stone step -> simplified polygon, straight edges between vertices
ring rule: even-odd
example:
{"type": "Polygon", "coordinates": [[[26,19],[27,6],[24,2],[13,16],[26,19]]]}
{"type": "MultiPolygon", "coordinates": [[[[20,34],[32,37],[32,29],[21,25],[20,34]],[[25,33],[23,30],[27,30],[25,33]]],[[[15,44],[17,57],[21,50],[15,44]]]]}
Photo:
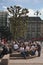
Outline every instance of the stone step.
{"type": "Polygon", "coordinates": [[[22,57],[10,57],[10,60],[19,59],[25,59],[22,57]]]}
{"type": "MultiPolygon", "coordinates": [[[[11,60],[18,59],[24,59],[24,57],[20,56],[10,56],[9,60],[10,59],[13,59],[11,60]]],[[[36,57],[38,56],[33,55],[35,56],[27,56],[26,59],[31,59],[36,57]]]]}
{"type": "Polygon", "coordinates": [[[9,65],[43,65],[43,63],[9,63],[9,65]]]}
{"type": "Polygon", "coordinates": [[[11,56],[9,57],[21,57],[21,54],[19,53],[14,53],[9,55],[11,56]]]}

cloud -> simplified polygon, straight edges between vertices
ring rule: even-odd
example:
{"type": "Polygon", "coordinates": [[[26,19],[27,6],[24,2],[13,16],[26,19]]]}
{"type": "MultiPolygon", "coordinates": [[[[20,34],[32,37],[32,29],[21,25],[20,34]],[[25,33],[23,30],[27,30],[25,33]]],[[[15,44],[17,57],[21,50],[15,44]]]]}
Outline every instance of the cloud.
{"type": "Polygon", "coordinates": [[[40,10],[40,11],[42,14],[43,16],[43,9],[40,10]]]}
{"type": "MultiPolygon", "coordinates": [[[[37,16],[33,14],[38,10],[32,9],[28,9],[29,11],[30,12],[26,15],[31,16],[37,16]]],[[[40,9],[39,10],[41,14],[42,15],[38,15],[43,19],[43,8],[42,8],[40,9]]],[[[7,6],[3,6],[5,5],[1,6],[3,7],[4,11],[7,11],[7,6]]],[[[13,16],[12,15],[12,14],[9,13],[9,15],[13,16]]],[[[20,5],[18,5],[22,7],[24,6],[20,5]]],[[[40,0],[38,0],[38,1],[39,1],[40,0]]],[[[42,1],[43,0],[41,0],[41,1],[42,1]]]]}
{"type": "Polygon", "coordinates": [[[1,7],[3,4],[4,3],[0,3],[1,7]]]}
{"type": "Polygon", "coordinates": [[[5,9],[7,9],[7,7],[5,6],[1,6],[5,9]]]}
{"type": "MultiPolygon", "coordinates": [[[[29,13],[26,15],[31,16],[33,17],[34,15],[35,17],[37,16],[33,14],[38,10],[28,9],[29,13]]],[[[43,8],[39,10],[39,15],[38,15],[43,21],[43,8]],[[41,16],[40,14],[41,12],[41,16]]]]}
{"type": "Polygon", "coordinates": [[[32,9],[28,9],[29,13],[26,15],[31,16],[35,16],[34,13],[36,12],[32,9]]]}
{"type": "MultiPolygon", "coordinates": [[[[32,0],[33,2],[32,3],[34,3],[34,4],[40,4],[40,3],[43,3],[43,0],[32,0]]],[[[31,0],[30,0],[31,1],[31,0]]]]}
{"type": "Polygon", "coordinates": [[[2,10],[8,12],[7,7],[8,6],[3,6],[1,7],[5,10],[2,10]]]}
{"type": "Polygon", "coordinates": [[[22,3],[25,2],[23,3],[27,2],[30,2],[32,0],[8,0],[10,1],[22,3]]]}
{"type": "Polygon", "coordinates": [[[34,5],[35,3],[39,3],[41,1],[37,0],[33,0],[34,5]]]}
{"type": "MultiPolygon", "coordinates": [[[[16,0],[14,1],[21,2],[30,2],[35,3],[39,3],[43,2],[43,0],[16,0]]],[[[13,1],[15,0],[10,0],[13,1]]]]}
{"type": "Polygon", "coordinates": [[[41,9],[40,10],[41,16],[40,16],[42,20],[43,18],[43,8],[41,9]]]}

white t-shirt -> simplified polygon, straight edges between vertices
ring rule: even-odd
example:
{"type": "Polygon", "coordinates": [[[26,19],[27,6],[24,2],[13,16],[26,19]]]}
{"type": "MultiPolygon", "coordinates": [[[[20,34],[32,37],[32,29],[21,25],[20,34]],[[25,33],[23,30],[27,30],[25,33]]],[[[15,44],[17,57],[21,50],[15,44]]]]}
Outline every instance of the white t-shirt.
{"type": "Polygon", "coordinates": [[[20,52],[23,52],[24,51],[24,47],[20,47],[20,52]]]}
{"type": "Polygon", "coordinates": [[[28,42],[24,42],[25,45],[28,45],[28,42]]]}
{"type": "Polygon", "coordinates": [[[31,50],[35,51],[33,50],[35,50],[35,46],[31,46],[31,50]]]}
{"type": "Polygon", "coordinates": [[[19,48],[18,44],[14,44],[14,49],[18,49],[19,48]]]}
{"type": "Polygon", "coordinates": [[[28,46],[26,46],[26,51],[29,51],[30,49],[30,47],[28,46]]]}

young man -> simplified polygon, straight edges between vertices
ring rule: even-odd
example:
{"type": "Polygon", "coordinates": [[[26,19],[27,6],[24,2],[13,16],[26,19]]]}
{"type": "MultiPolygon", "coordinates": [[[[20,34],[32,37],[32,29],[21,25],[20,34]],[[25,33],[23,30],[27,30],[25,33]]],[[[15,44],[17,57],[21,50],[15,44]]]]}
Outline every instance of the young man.
{"type": "Polygon", "coordinates": [[[17,51],[19,49],[19,45],[15,42],[13,45],[14,50],[17,51]]]}
{"type": "Polygon", "coordinates": [[[30,55],[33,55],[31,56],[35,55],[36,50],[35,52],[35,46],[33,44],[30,49],[30,55]]]}
{"type": "Polygon", "coordinates": [[[21,54],[26,60],[26,55],[24,47],[24,45],[20,46],[20,49],[19,49],[21,53],[21,54]]]}
{"type": "Polygon", "coordinates": [[[26,57],[27,56],[29,56],[30,50],[30,46],[27,44],[25,48],[26,57]]]}
{"type": "Polygon", "coordinates": [[[38,43],[36,43],[37,45],[38,57],[40,57],[41,53],[41,43],[36,42],[38,43]]]}

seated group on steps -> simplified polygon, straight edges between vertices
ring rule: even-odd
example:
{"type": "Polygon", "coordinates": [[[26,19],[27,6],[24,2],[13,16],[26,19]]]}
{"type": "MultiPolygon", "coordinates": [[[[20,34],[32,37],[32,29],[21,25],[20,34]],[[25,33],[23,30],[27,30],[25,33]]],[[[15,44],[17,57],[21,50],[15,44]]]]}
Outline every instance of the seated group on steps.
{"type": "Polygon", "coordinates": [[[32,56],[36,55],[36,52],[38,52],[38,57],[40,57],[41,53],[41,43],[39,43],[35,41],[33,42],[34,41],[30,42],[32,41],[28,42],[22,42],[18,43],[16,42],[13,43],[13,47],[14,51],[19,51],[24,58],[26,58],[28,56],[32,56]]]}
{"type": "Polygon", "coordinates": [[[9,45],[5,44],[4,46],[2,43],[2,47],[3,49],[1,53],[0,52],[0,57],[2,57],[6,54],[13,53],[12,50],[13,49],[15,51],[20,52],[21,55],[25,58],[29,56],[33,56],[37,54],[35,53],[38,52],[38,57],[40,57],[41,53],[41,43],[40,43],[36,41],[32,42],[34,41],[25,42],[21,42],[13,41],[14,42],[9,42],[11,43],[11,47],[10,44],[9,45]]]}

